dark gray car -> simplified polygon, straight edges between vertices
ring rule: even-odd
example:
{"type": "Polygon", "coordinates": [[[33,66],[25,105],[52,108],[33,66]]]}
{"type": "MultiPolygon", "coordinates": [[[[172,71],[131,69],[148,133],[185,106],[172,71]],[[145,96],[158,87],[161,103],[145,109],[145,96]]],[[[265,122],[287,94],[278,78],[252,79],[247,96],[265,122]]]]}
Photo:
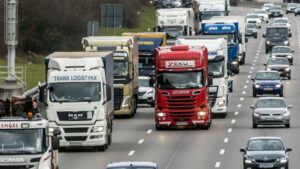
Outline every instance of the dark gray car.
{"type": "Polygon", "coordinates": [[[246,27],[246,36],[248,37],[249,36],[253,36],[251,37],[257,38],[257,29],[256,24],[252,23],[248,23],[246,27]]]}
{"type": "Polygon", "coordinates": [[[292,149],[290,148],[285,149],[281,138],[279,137],[253,137],[248,141],[246,149],[240,149],[241,152],[243,152],[243,163],[244,169],[270,168],[283,169],[288,169],[289,163],[289,159],[288,152],[292,151],[292,149]]]}
{"type": "Polygon", "coordinates": [[[256,104],[257,105],[252,105],[251,107],[253,110],[252,116],[253,122],[253,128],[257,128],[259,124],[260,125],[285,125],[286,129],[290,127],[290,113],[289,109],[293,107],[291,106],[287,106],[285,101],[284,98],[280,97],[263,97],[259,98],[256,104]]]}
{"type": "Polygon", "coordinates": [[[290,64],[293,65],[293,55],[294,51],[292,50],[291,49],[289,46],[275,46],[272,48],[271,55],[269,56],[274,57],[284,57],[288,59],[290,64]]]}
{"type": "Polygon", "coordinates": [[[267,64],[263,64],[267,67],[265,69],[269,71],[274,70],[274,71],[278,71],[279,72],[281,77],[287,77],[290,81],[291,77],[291,69],[290,64],[287,58],[283,57],[274,57],[270,58],[267,62],[267,64]]]}

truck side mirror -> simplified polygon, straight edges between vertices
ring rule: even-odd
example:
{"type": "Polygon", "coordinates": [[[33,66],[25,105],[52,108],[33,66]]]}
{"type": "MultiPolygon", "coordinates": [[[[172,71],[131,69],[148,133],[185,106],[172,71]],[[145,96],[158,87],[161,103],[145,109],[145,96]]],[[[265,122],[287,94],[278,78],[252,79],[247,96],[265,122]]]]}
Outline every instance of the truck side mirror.
{"type": "Polygon", "coordinates": [[[209,86],[213,85],[213,74],[214,73],[210,72],[208,74],[208,84],[209,86]]]}
{"type": "Polygon", "coordinates": [[[290,33],[289,32],[288,37],[292,37],[292,34],[290,33]]]}
{"type": "Polygon", "coordinates": [[[52,136],[52,149],[54,150],[58,150],[60,146],[60,137],[58,136],[52,136]]]}
{"type": "Polygon", "coordinates": [[[266,34],[263,34],[263,38],[266,38],[266,34]]]}
{"type": "Polygon", "coordinates": [[[245,42],[248,43],[248,38],[245,38],[245,42]]]}
{"type": "Polygon", "coordinates": [[[110,101],[112,99],[111,92],[111,86],[107,84],[106,85],[107,99],[107,101],[110,101]]]}
{"type": "Polygon", "coordinates": [[[44,103],[46,99],[45,98],[46,92],[45,94],[46,89],[45,91],[46,87],[46,84],[45,86],[39,86],[39,101],[43,103],[44,103]]]}

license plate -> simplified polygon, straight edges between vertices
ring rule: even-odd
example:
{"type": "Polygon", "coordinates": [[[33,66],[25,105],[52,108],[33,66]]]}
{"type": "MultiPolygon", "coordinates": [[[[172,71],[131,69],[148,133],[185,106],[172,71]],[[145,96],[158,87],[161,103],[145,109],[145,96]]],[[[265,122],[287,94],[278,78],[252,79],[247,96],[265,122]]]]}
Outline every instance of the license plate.
{"type": "Polygon", "coordinates": [[[264,91],[272,91],[274,89],[272,88],[264,88],[264,91]]]}
{"type": "Polygon", "coordinates": [[[276,120],[276,118],[268,117],[266,117],[265,120],[269,121],[276,120]]]}
{"type": "Polygon", "coordinates": [[[259,168],[273,168],[273,164],[260,164],[259,168]]]}
{"type": "Polygon", "coordinates": [[[142,97],[140,96],[137,98],[142,99],[142,97]]]}
{"type": "Polygon", "coordinates": [[[82,144],[82,142],[69,142],[69,145],[72,146],[81,146],[82,144]]]}
{"type": "Polygon", "coordinates": [[[177,122],[176,125],[179,126],[185,126],[189,124],[186,122],[177,122]]]}

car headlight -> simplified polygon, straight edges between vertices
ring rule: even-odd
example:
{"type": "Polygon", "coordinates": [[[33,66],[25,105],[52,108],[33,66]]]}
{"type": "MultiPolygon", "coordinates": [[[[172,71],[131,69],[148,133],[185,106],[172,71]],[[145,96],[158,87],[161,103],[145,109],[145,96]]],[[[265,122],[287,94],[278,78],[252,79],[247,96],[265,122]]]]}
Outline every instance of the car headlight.
{"type": "Polygon", "coordinates": [[[255,112],[252,114],[256,117],[259,117],[260,115],[260,114],[255,112]]]}
{"type": "Polygon", "coordinates": [[[272,55],[271,58],[276,58],[276,56],[274,55],[272,55]]]}
{"type": "Polygon", "coordinates": [[[288,161],[286,157],[282,157],[281,159],[280,157],[280,163],[287,163],[287,161],[288,161]]]}
{"type": "Polygon", "coordinates": [[[265,43],[270,44],[270,41],[268,41],[265,43]]]}
{"type": "Polygon", "coordinates": [[[250,158],[246,158],[248,159],[245,159],[245,163],[248,164],[252,164],[252,163],[254,160],[250,158]]]}
{"type": "Polygon", "coordinates": [[[206,114],[206,112],[202,111],[201,112],[197,112],[197,115],[200,116],[205,116],[206,114]]]}
{"type": "Polygon", "coordinates": [[[293,56],[291,55],[287,55],[287,58],[291,59],[293,56]]]}
{"type": "Polygon", "coordinates": [[[162,112],[157,113],[157,116],[160,117],[165,117],[166,115],[166,113],[162,112]]]}
{"type": "Polygon", "coordinates": [[[283,10],[282,12],[279,13],[283,14],[283,10]]]}
{"type": "Polygon", "coordinates": [[[96,126],[92,128],[92,132],[94,133],[99,132],[103,132],[104,131],[104,127],[102,126],[96,126]]]}
{"type": "Polygon", "coordinates": [[[289,41],[284,41],[284,45],[288,45],[289,43],[289,41]]]}
{"type": "Polygon", "coordinates": [[[260,88],[261,87],[258,83],[257,85],[256,83],[255,88],[260,88]]]}
{"type": "Polygon", "coordinates": [[[149,94],[153,94],[153,90],[150,90],[145,93],[149,94]]]}
{"type": "Polygon", "coordinates": [[[232,61],[233,66],[234,65],[237,65],[239,63],[236,61],[232,61]]]}
{"type": "Polygon", "coordinates": [[[288,111],[285,112],[281,115],[285,117],[290,115],[290,112],[288,111]]]}
{"type": "Polygon", "coordinates": [[[130,96],[128,96],[123,100],[122,107],[125,107],[129,105],[129,102],[130,96]]]}
{"type": "Polygon", "coordinates": [[[221,107],[225,105],[225,101],[221,100],[223,101],[218,102],[218,106],[221,107]]]}
{"type": "Polygon", "coordinates": [[[283,70],[287,71],[290,71],[290,68],[286,68],[283,70]]]}
{"type": "Polygon", "coordinates": [[[268,67],[266,69],[267,71],[271,71],[272,69],[268,67]]]}
{"type": "Polygon", "coordinates": [[[275,87],[277,88],[281,88],[281,84],[276,84],[275,87]]]}

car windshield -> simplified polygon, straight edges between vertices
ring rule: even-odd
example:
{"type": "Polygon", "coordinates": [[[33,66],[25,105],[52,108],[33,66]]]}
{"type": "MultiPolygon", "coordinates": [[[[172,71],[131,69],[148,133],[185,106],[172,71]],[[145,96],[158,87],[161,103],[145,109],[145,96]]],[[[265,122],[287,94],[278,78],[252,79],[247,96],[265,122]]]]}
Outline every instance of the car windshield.
{"type": "Polygon", "coordinates": [[[214,75],[212,76],[218,78],[223,77],[224,77],[225,62],[224,59],[222,60],[217,61],[213,60],[209,60],[208,63],[209,61],[208,66],[208,71],[212,73],[214,75]]]}
{"type": "Polygon", "coordinates": [[[286,108],[286,105],[284,100],[282,99],[259,99],[256,105],[256,108],[286,108]]]}
{"type": "Polygon", "coordinates": [[[114,78],[125,78],[129,76],[129,68],[127,59],[122,59],[118,60],[114,59],[114,78]]]}
{"type": "Polygon", "coordinates": [[[286,19],[276,19],[275,18],[274,23],[288,23],[288,20],[286,19]]]}
{"type": "Polygon", "coordinates": [[[106,168],[109,169],[156,169],[158,168],[148,167],[114,167],[110,168],[106,168]]]}
{"type": "Polygon", "coordinates": [[[264,4],[263,8],[264,7],[269,8],[273,5],[269,4],[264,4]]]}
{"type": "Polygon", "coordinates": [[[262,14],[266,14],[267,12],[263,10],[257,10],[253,13],[262,14]]]}
{"type": "Polygon", "coordinates": [[[267,63],[267,65],[289,65],[289,61],[285,58],[270,58],[267,63]]]}
{"type": "Polygon", "coordinates": [[[142,87],[152,87],[150,84],[150,79],[145,79],[147,78],[143,79],[145,78],[141,79],[139,77],[139,86],[142,87]]]}
{"type": "Polygon", "coordinates": [[[288,37],[288,29],[286,28],[269,28],[268,27],[266,36],[270,38],[277,37],[288,37]]]}
{"type": "Polygon", "coordinates": [[[201,19],[204,20],[209,20],[214,16],[225,16],[225,11],[205,11],[201,12],[201,19]]]}
{"type": "Polygon", "coordinates": [[[247,15],[246,18],[262,18],[258,15],[247,15]]]}
{"type": "Polygon", "coordinates": [[[281,140],[277,139],[253,139],[255,140],[250,140],[248,144],[247,149],[249,151],[283,151],[284,149],[284,147],[281,140]]]}
{"type": "Polygon", "coordinates": [[[289,7],[297,7],[297,4],[292,4],[290,3],[286,6],[289,7]]]}
{"type": "Polygon", "coordinates": [[[203,73],[203,71],[197,71],[195,72],[158,72],[157,77],[157,87],[160,89],[166,89],[164,90],[171,89],[196,89],[201,88],[203,87],[205,83],[205,79],[203,73]]]}
{"type": "Polygon", "coordinates": [[[247,24],[247,28],[256,28],[256,25],[254,24],[247,24]]]}
{"type": "Polygon", "coordinates": [[[100,83],[98,82],[69,82],[67,83],[51,83],[50,86],[50,93],[49,97],[51,102],[85,102],[96,101],[100,101],[101,96],[101,92],[100,83]]]}
{"type": "Polygon", "coordinates": [[[273,6],[269,9],[272,10],[281,10],[281,7],[279,6],[273,6]]]}
{"type": "Polygon", "coordinates": [[[273,46],[272,53],[291,53],[291,49],[286,47],[274,47],[273,46]]]}
{"type": "Polygon", "coordinates": [[[0,141],[0,154],[2,155],[23,154],[40,154],[47,150],[44,129],[11,129],[3,130],[5,129],[1,130],[0,131],[0,136],[1,134],[0,141]]]}
{"type": "Polygon", "coordinates": [[[277,72],[260,72],[256,74],[256,78],[254,79],[259,80],[280,80],[280,74],[277,72]]]}
{"type": "Polygon", "coordinates": [[[162,32],[166,32],[168,38],[176,38],[178,36],[182,36],[184,32],[184,30],[182,26],[163,26],[162,28],[162,32]]]}
{"type": "Polygon", "coordinates": [[[154,59],[153,54],[151,57],[147,56],[139,55],[139,68],[142,69],[154,69],[154,59]]]}

